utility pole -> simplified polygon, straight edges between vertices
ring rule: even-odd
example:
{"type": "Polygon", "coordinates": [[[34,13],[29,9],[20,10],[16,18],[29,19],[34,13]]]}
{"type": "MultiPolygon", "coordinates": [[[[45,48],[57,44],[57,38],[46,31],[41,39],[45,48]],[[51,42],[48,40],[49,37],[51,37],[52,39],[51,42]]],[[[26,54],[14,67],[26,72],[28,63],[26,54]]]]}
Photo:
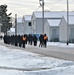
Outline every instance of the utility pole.
{"type": "Polygon", "coordinates": [[[43,35],[44,33],[44,0],[43,1],[42,7],[42,11],[43,19],[42,17],[43,22],[42,20],[43,26],[43,35]]]}
{"type": "Polygon", "coordinates": [[[69,4],[68,0],[67,1],[67,46],[69,43],[69,34],[68,36],[69,32],[68,34],[69,26],[68,28],[69,24],[69,4]]]}
{"type": "Polygon", "coordinates": [[[39,0],[40,6],[42,6],[42,31],[44,35],[44,0],[39,0]]]}
{"type": "Polygon", "coordinates": [[[17,35],[17,14],[15,14],[15,35],[17,35]]]}

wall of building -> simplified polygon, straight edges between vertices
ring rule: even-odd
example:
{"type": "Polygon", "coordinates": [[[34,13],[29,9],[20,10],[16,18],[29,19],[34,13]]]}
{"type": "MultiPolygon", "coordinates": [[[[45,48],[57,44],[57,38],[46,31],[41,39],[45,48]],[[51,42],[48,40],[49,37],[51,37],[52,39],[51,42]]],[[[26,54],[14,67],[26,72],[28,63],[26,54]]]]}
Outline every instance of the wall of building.
{"type": "Polygon", "coordinates": [[[64,18],[65,17],[63,17],[60,23],[59,30],[59,41],[62,42],[67,42],[67,35],[68,37],[67,32],[67,24],[64,18]]]}
{"type": "Polygon", "coordinates": [[[24,33],[24,28],[23,23],[17,23],[17,35],[23,35],[24,33]]]}
{"type": "Polygon", "coordinates": [[[51,39],[57,39],[58,38],[59,40],[59,26],[57,27],[50,27],[50,33],[51,39]]]}
{"type": "Polygon", "coordinates": [[[31,24],[28,24],[32,22],[30,21],[25,21],[24,33],[27,34],[31,34],[31,26],[28,26],[31,24]]]}
{"type": "Polygon", "coordinates": [[[70,40],[74,39],[74,25],[69,25],[69,38],[70,40]]]}
{"type": "Polygon", "coordinates": [[[33,13],[31,20],[31,24],[32,24],[31,28],[32,34],[36,34],[36,18],[34,14],[33,13]]]}

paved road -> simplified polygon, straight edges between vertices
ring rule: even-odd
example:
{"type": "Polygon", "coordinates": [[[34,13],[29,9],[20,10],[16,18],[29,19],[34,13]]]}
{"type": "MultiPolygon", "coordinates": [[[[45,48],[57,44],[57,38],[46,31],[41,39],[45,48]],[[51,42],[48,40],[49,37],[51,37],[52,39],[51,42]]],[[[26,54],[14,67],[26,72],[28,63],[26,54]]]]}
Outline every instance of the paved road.
{"type": "Polygon", "coordinates": [[[62,47],[52,46],[47,47],[49,48],[44,48],[32,47],[34,48],[30,47],[25,50],[32,52],[40,54],[51,57],[60,58],[60,59],[73,60],[74,62],[74,48],[69,47],[71,48],[67,47],[62,47]]]}
{"type": "Polygon", "coordinates": [[[73,60],[74,62],[74,48],[72,47],[73,48],[69,47],[65,47],[51,46],[46,47],[48,48],[43,48],[31,46],[27,46],[24,50],[24,48],[17,47],[9,45],[6,45],[1,42],[0,44],[6,46],[10,48],[13,48],[14,47],[14,48],[28,51],[40,54],[50,57],[60,58],[60,59],[73,60]]]}

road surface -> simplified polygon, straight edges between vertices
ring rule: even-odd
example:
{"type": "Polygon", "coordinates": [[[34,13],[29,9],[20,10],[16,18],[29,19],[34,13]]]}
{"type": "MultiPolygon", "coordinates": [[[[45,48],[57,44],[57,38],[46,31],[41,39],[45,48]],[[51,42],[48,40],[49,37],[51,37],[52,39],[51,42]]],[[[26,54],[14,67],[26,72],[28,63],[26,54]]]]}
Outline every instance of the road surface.
{"type": "Polygon", "coordinates": [[[24,48],[16,47],[11,45],[7,45],[2,42],[0,42],[0,44],[10,48],[18,49],[21,50],[19,49],[24,50],[31,52],[39,54],[46,56],[51,57],[62,59],[69,60],[73,60],[74,62],[74,47],[65,47],[57,46],[53,46],[49,45],[47,48],[43,48],[36,46],[37,47],[33,46],[29,46],[31,45],[26,46],[25,50],[24,48]]]}

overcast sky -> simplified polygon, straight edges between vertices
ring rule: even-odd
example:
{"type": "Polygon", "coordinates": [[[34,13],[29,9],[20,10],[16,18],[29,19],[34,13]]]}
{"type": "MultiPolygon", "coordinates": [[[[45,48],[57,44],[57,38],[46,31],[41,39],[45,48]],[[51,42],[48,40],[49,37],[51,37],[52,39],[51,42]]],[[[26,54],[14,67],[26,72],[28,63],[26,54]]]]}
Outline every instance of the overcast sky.
{"type": "MultiPolygon", "coordinates": [[[[31,12],[37,11],[41,9],[41,7],[39,7],[39,0],[0,0],[0,5],[5,4],[8,6],[7,10],[8,8],[8,13],[11,12],[12,14],[13,17],[16,13],[19,17],[22,17],[24,15],[29,15],[33,13],[31,12]]],[[[45,10],[53,11],[57,11],[58,10],[62,11],[66,10],[67,7],[66,2],[67,4],[67,0],[44,0],[45,4],[45,10]]],[[[74,11],[74,0],[69,0],[69,9],[73,11],[74,11]]]]}

